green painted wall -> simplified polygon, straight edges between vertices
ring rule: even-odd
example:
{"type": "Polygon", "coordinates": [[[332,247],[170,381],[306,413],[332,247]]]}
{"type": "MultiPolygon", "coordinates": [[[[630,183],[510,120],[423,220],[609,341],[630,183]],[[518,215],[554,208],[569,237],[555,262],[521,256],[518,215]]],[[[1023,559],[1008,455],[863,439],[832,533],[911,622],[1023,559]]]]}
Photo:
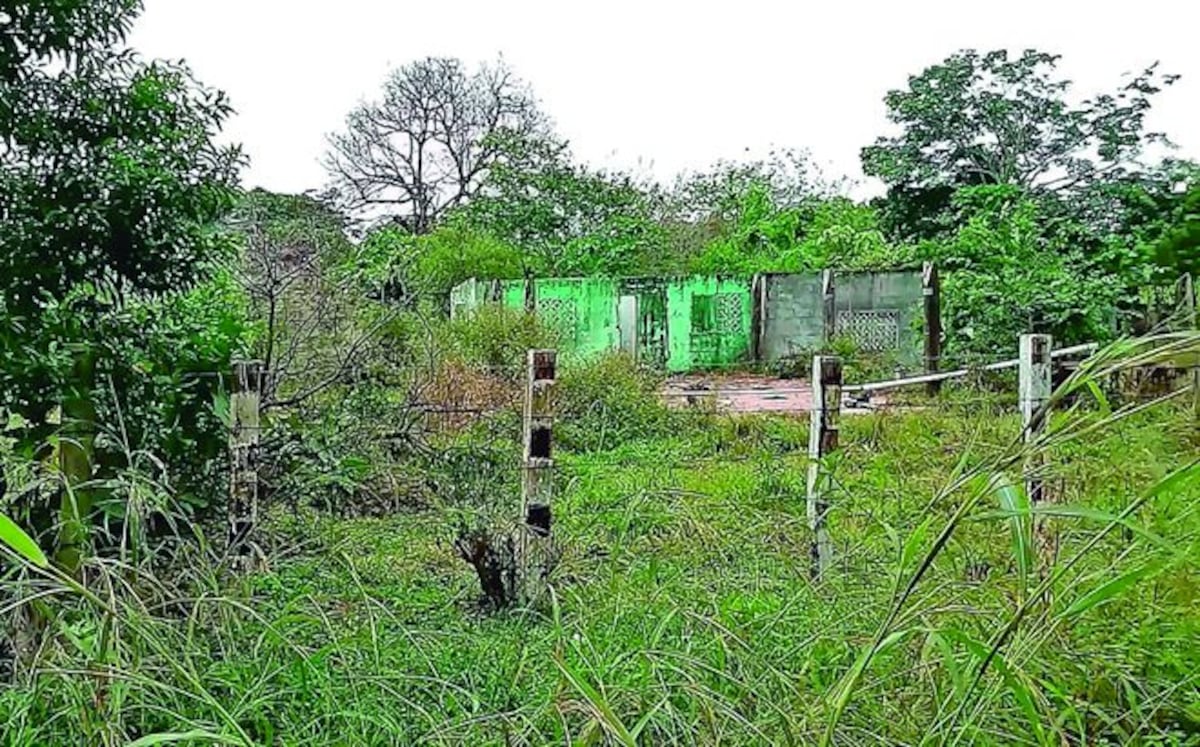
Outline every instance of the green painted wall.
{"type": "MultiPolygon", "coordinates": [[[[552,278],[533,281],[537,312],[543,321],[559,330],[564,354],[586,356],[620,348],[619,303],[621,296],[636,296],[638,305],[636,336],[639,360],[675,373],[720,368],[751,361],[754,326],[753,278],[698,276],[678,278],[552,278]]],[[[835,284],[839,331],[845,322],[844,334],[883,342],[904,361],[918,361],[922,343],[922,296],[919,272],[838,273],[835,284]]],[[[764,289],[761,352],[764,360],[773,361],[810,352],[820,346],[823,328],[820,277],[816,275],[762,275],[764,289]]],[[[525,281],[477,282],[471,279],[451,292],[452,314],[494,300],[518,310],[525,306],[525,281]]]]}
{"type": "Polygon", "coordinates": [[[752,320],[751,279],[731,277],[689,277],[667,281],[668,347],[667,369],[673,373],[716,368],[750,360],[752,320]]]}
{"type": "Polygon", "coordinates": [[[525,285],[525,280],[511,280],[504,281],[501,287],[499,299],[502,305],[508,308],[516,309],[520,309],[524,308],[525,285]]]}
{"type": "Polygon", "coordinates": [[[573,279],[541,279],[534,282],[537,313],[544,322],[558,330],[564,351],[570,354],[586,356],[614,349],[619,346],[619,333],[617,321],[617,284],[610,278],[577,278],[573,279]]]}
{"type": "Polygon", "coordinates": [[[637,341],[637,356],[640,361],[656,368],[666,368],[669,352],[669,323],[667,289],[667,282],[660,278],[627,278],[619,282],[619,293],[623,296],[632,296],[636,298],[637,314],[634,333],[637,341]]]}

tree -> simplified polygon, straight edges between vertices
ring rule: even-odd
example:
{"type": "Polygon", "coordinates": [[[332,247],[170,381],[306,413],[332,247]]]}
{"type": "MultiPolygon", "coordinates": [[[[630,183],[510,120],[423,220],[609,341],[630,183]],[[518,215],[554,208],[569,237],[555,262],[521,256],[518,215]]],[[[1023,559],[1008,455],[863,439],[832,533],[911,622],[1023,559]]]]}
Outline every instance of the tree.
{"type": "Polygon", "coordinates": [[[625,174],[596,171],[573,161],[567,144],[547,136],[529,137],[508,136],[500,148],[505,154],[488,174],[475,200],[460,212],[469,225],[525,252],[527,270],[533,273],[558,275],[625,274],[653,271],[665,261],[666,235],[657,219],[657,195],[625,174]]]}
{"type": "Polygon", "coordinates": [[[778,209],[788,210],[834,191],[823,179],[805,152],[786,149],[772,152],[764,159],[741,161],[719,161],[706,171],[680,175],[666,197],[665,223],[671,235],[671,244],[685,261],[696,261],[715,240],[726,236],[744,222],[748,196],[757,195],[778,209]]]}
{"type": "MultiPolygon", "coordinates": [[[[865,172],[886,182],[894,199],[911,201],[939,211],[946,209],[954,189],[968,185],[1005,184],[1043,192],[1068,192],[1139,170],[1138,158],[1149,143],[1166,143],[1165,136],[1145,130],[1145,117],[1151,107],[1152,97],[1178,78],[1160,74],[1153,64],[1112,93],[1098,95],[1075,106],[1068,101],[1072,83],[1054,74],[1060,57],[1030,49],[1014,60],[1003,50],[983,54],[967,49],[909,79],[908,90],[892,90],[885,98],[889,119],[903,130],[895,137],[882,137],[861,152],[865,172]],[[931,205],[926,195],[937,194],[931,205]]],[[[914,225],[902,217],[912,210],[899,209],[899,222],[914,225]]]]}
{"type": "Polygon", "coordinates": [[[242,256],[237,275],[247,297],[251,315],[262,327],[254,348],[265,369],[261,393],[263,411],[293,407],[353,376],[378,340],[378,332],[395,316],[392,308],[370,304],[346,266],[354,260],[355,250],[344,234],[345,218],[323,202],[306,195],[285,195],[256,190],[246,195],[230,220],[243,234],[242,256]]]}
{"type": "Polygon", "coordinates": [[[669,199],[672,214],[675,219],[685,221],[704,221],[715,220],[727,222],[736,220],[746,194],[753,190],[762,191],[772,203],[781,207],[795,207],[808,200],[831,192],[830,186],[825,183],[806,152],[787,149],[770,152],[765,159],[742,161],[719,161],[706,171],[681,175],[677,179],[669,199]]]}
{"type": "Polygon", "coordinates": [[[1161,267],[1168,268],[1177,276],[1188,272],[1192,277],[1195,284],[1200,285],[1200,183],[1193,181],[1181,195],[1177,205],[1171,213],[1175,218],[1174,225],[1165,229],[1163,235],[1154,246],[1156,260],[1161,267]]]}
{"type": "Polygon", "coordinates": [[[430,57],[407,65],[393,72],[385,83],[382,100],[362,104],[348,115],[345,132],[331,136],[326,164],[338,193],[351,210],[386,211],[415,234],[428,232],[447,211],[475,196],[488,172],[500,157],[509,134],[531,135],[545,129],[545,120],[526,85],[503,62],[469,73],[458,59],[430,57]]]}
{"type": "Polygon", "coordinates": [[[922,248],[925,258],[937,261],[943,273],[943,314],[952,351],[985,353],[1011,347],[1019,333],[1048,332],[1064,345],[1108,339],[1113,333],[1121,287],[1116,276],[1101,272],[1073,240],[1075,228],[1046,214],[1046,204],[1017,187],[1003,184],[962,188],[953,199],[958,229],[946,240],[927,242],[922,248]]]}
{"type": "Polygon", "coordinates": [[[48,427],[49,412],[61,403],[64,435],[58,450],[66,482],[59,525],[58,561],[69,570],[77,568],[87,535],[90,496],[84,486],[92,474],[97,382],[104,376],[117,387],[134,376],[127,359],[118,353],[124,341],[137,336],[127,306],[192,287],[230,245],[227,237],[213,229],[214,222],[232,203],[239,152],[212,142],[229,109],[223,95],[199,87],[183,66],[143,62],[120,45],[142,5],[134,0],[77,3],[18,0],[0,12],[0,165],[0,288],[0,406],[40,428],[48,427]]]}
{"type": "Polygon", "coordinates": [[[911,246],[890,246],[880,230],[878,215],[870,205],[857,204],[845,197],[809,198],[797,205],[781,206],[775,203],[765,187],[754,185],[744,194],[730,222],[721,226],[719,234],[689,261],[688,270],[706,274],[776,272],[815,272],[828,268],[853,270],[870,269],[890,269],[915,263],[911,246]]]}

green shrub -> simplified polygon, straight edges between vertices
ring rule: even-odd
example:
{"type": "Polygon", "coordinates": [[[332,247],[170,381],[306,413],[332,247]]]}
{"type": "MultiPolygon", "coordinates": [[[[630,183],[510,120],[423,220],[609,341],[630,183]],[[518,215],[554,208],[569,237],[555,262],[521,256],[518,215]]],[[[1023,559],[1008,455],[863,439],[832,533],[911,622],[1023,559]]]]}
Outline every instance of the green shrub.
{"type": "Polygon", "coordinates": [[[522,372],[527,350],[556,347],[556,335],[533,315],[496,305],[485,305],[465,316],[448,322],[440,331],[439,346],[444,353],[443,358],[469,364],[522,372]]]}
{"type": "Polygon", "coordinates": [[[582,451],[595,451],[612,449],[627,441],[665,436],[672,430],[672,422],[685,415],[669,410],[660,396],[661,376],[638,366],[632,358],[622,353],[612,353],[593,360],[563,367],[559,381],[557,412],[559,420],[555,433],[556,441],[567,449],[582,451]]]}

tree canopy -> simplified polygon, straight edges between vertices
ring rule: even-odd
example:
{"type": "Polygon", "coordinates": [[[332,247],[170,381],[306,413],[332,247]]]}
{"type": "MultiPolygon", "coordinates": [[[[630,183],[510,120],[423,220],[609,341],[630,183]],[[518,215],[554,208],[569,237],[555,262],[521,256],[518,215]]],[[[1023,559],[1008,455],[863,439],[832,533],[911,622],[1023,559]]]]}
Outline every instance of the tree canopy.
{"type": "Polygon", "coordinates": [[[892,187],[931,189],[978,184],[1006,184],[1027,188],[1058,190],[1074,188],[1101,178],[1116,178],[1131,169],[1148,144],[1165,141],[1165,135],[1145,130],[1145,117],[1156,94],[1176,80],[1176,76],[1161,74],[1153,64],[1111,93],[1099,94],[1078,104],[1071,103],[1071,82],[1055,74],[1060,56],[1029,49],[1013,60],[1004,49],[983,53],[967,49],[909,78],[907,90],[891,90],[885,98],[889,119],[902,130],[898,135],[882,137],[862,151],[864,170],[892,187]]]}
{"type": "Polygon", "coordinates": [[[384,212],[418,234],[427,232],[450,210],[476,194],[491,167],[503,156],[503,147],[513,135],[525,137],[542,131],[546,122],[527,86],[502,62],[469,72],[459,59],[429,57],[394,70],[385,83],[382,99],[364,103],[348,114],[345,131],[331,135],[326,164],[339,196],[350,210],[384,212]]]}
{"type": "Polygon", "coordinates": [[[185,289],[199,280],[206,265],[230,248],[229,240],[213,228],[214,221],[231,205],[239,156],[236,148],[215,145],[214,136],[231,109],[222,95],[198,86],[184,66],[143,62],[120,45],[141,4],[130,2],[48,4],[31,0],[7,8],[13,22],[3,36],[0,89],[0,222],[0,284],[7,323],[0,335],[0,352],[4,359],[0,393],[11,405],[45,407],[48,383],[64,374],[63,343],[95,333],[96,315],[117,308],[128,296],[185,289]]]}

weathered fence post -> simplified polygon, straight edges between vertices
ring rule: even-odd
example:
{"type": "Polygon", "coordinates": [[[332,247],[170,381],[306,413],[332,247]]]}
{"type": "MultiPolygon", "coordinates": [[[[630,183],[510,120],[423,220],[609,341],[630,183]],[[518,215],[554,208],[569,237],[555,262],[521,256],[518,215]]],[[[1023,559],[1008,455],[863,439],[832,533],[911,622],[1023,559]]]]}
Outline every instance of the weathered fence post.
{"type": "Polygon", "coordinates": [[[823,323],[822,336],[823,343],[827,348],[837,335],[836,318],[836,283],[834,270],[828,269],[822,271],[821,279],[822,297],[822,319],[823,323]]]}
{"type": "Polygon", "coordinates": [[[246,562],[251,552],[250,539],[257,520],[258,489],[257,456],[260,434],[260,405],[263,371],[260,361],[236,361],[234,365],[233,385],[230,398],[230,431],[229,444],[231,460],[231,477],[228,516],[229,523],[228,546],[230,557],[246,562]]]}
{"type": "MultiPolygon", "coordinates": [[[[1019,403],[1022,419],[1022,430],[1024,442],[1028,445],[1034,446],[1044,432],[1049,415],[1048,406],[1052,390],[1052,336],[1043,334],[1024,334],[1019,339],[1019,403]]],[[[1044,457],[1039,450],[1027,454],[1024,467],[1024,478],[1026,494],[1032,508],[1046,499],[1043,473],[1044,457]]],[[[1033,521],[1033,526],[1044,554],[1053,551],[1052,542],[1042,521],[1033,521]]]]}
{"type": "MultiPolygon", "coordinates": [[[[925,338],[924,343],[925,373],[930,374],[937,373],[940,367],[942,330],[940,300],[940,279],[936,263],[926,262],[923,267],[922,280],[922,287],[924,303],[925,338]]],[[[934,396],[940,392],[942,384],[941,379],[927,382],[927,394],[934,396]]]]}
{"type": "Polygon", "coordinates": [[[842,362],[838,356],[814,356],[812,371],[812,407],[810,417],[809,466],[807,486],[807,516],[813,537],[810,551],[813,578],[819,580],[829,568],[832,560],[832,544],[827,525],[832,479],[827,459],[838,447],[838,420],[840,412],[842,377],[842,362]]]}
{"type": "MultiPolygon", "coordinates": [[[[1189,328],[1192,331],[1200,331],[1200,302],[1195,277],[1190,273],[1183,275],[1182,284],[1183,302],[1189,328]]],[[[1200,348],[1189,355],[1192,361],[1191,372],[1191,381],[1193,393],[1193,405],[1194,419],[1197,425],[1200,425],[1200,348]]]]}
{"type": "Polygon", "coordinates": [[[527,375],[523,416],[524,450],[522,485],[523,510],[517,545],[518,584],[521,598],[527,602],[536,601],[545,591],[548,575],[553,562],[552,525],[553,464],[552,453],[552,399],[556,376],[556,350],[529,350],[527,361],[527,375]]]}

